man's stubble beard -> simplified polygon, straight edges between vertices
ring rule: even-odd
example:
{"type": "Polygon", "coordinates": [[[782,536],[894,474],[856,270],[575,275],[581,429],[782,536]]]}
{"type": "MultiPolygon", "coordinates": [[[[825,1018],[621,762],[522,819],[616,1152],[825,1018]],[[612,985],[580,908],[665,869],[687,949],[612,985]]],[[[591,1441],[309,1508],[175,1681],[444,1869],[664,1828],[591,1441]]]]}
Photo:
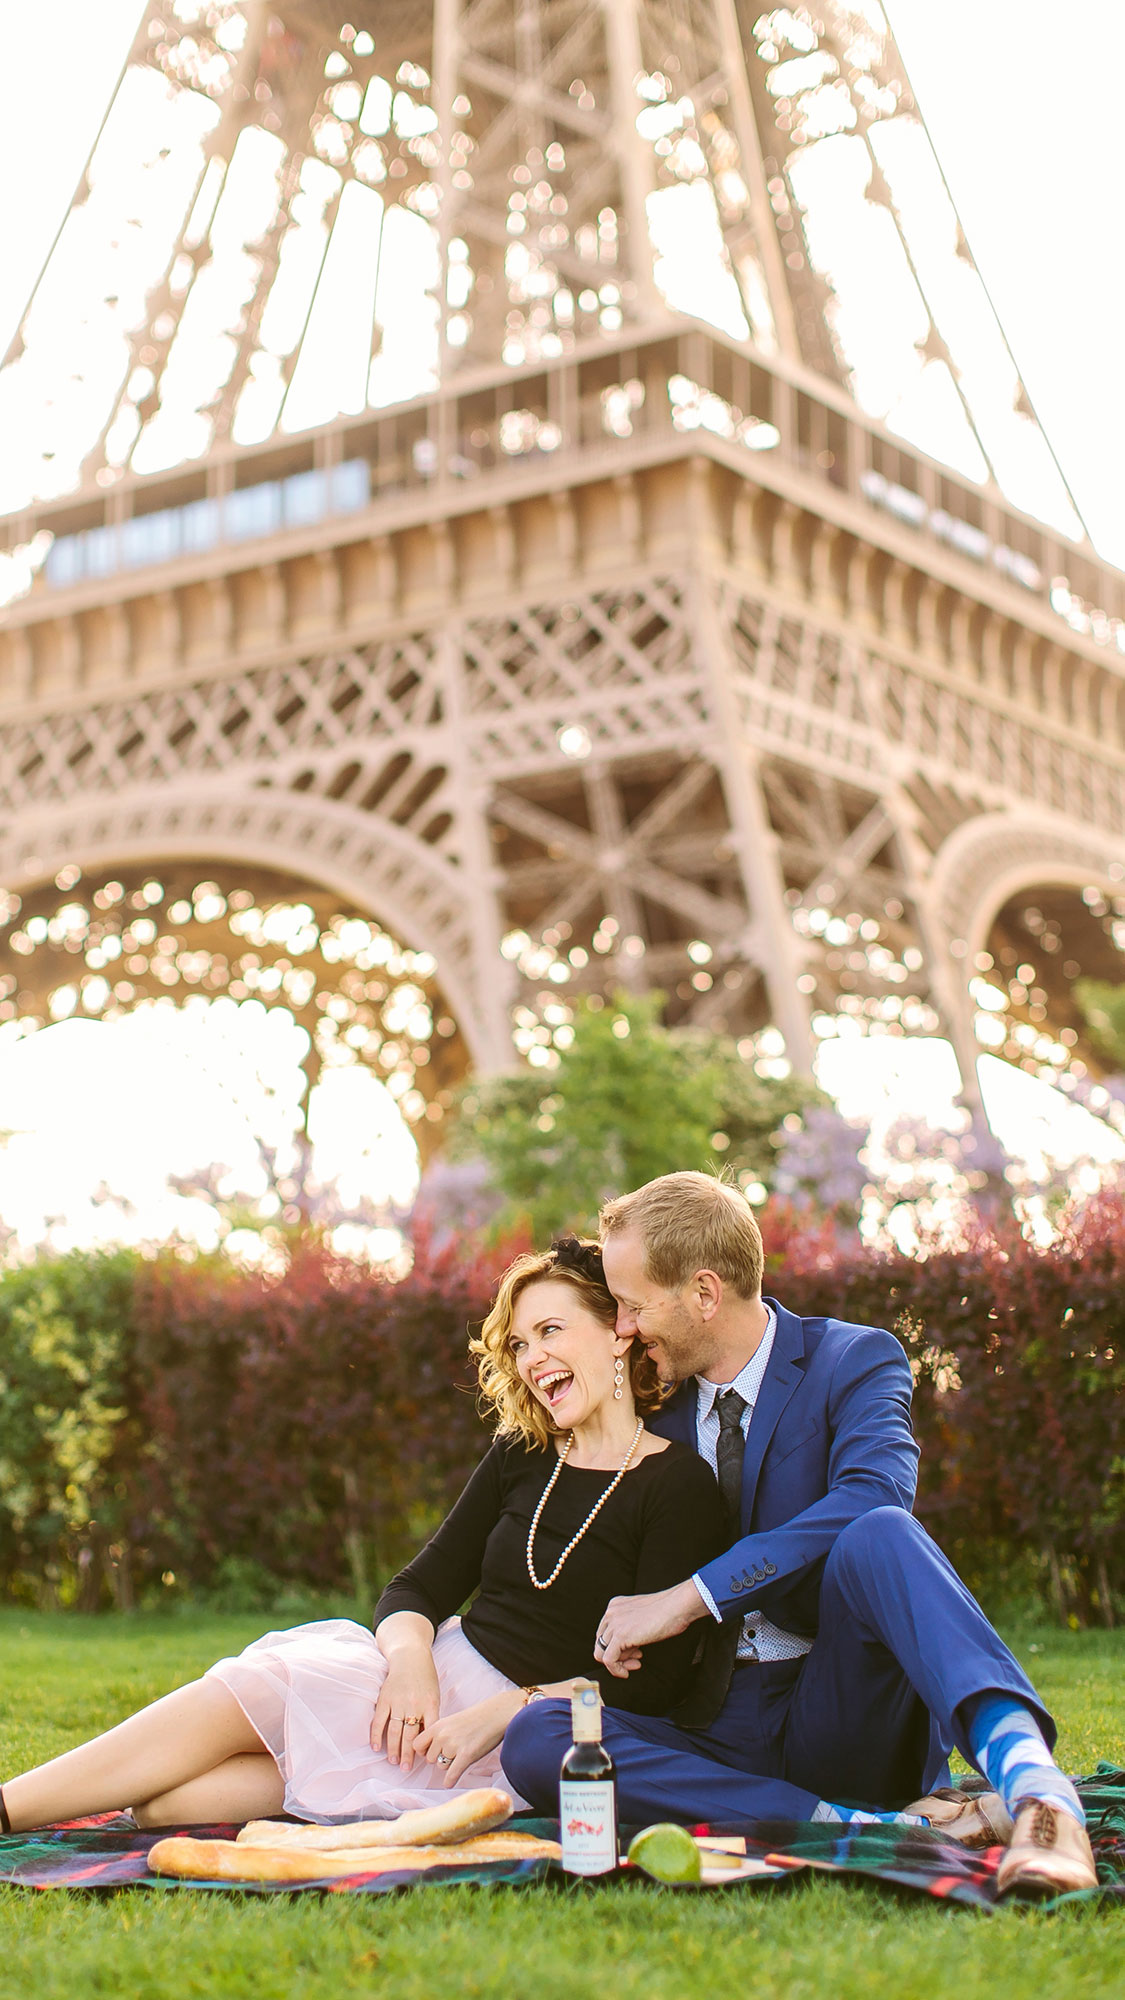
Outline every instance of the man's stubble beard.
{"type": "Polygon", "coordinates": [[[687,1307],[678,1302],[674,1309],[674,1317],[668,1328],[658,1337],[663,1350],[664,1363],[669,1372],[665,1380],[677,1386],[695,1375],[705,1373],[713,1360],[714,1344],[708,1337],[708,1329],[695,1325],[687,1307]]]}

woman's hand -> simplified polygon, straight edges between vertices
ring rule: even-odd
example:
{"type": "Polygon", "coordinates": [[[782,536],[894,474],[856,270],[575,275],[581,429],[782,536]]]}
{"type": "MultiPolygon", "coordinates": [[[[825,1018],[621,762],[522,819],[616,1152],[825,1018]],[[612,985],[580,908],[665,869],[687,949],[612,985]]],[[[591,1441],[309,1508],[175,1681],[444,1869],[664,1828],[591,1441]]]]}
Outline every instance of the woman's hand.
{"type": "Polygon", "coordinates": [[[437,1721],[440,1713],[440,1690],[432,1649],[433,1630],[429,1623],[416,1614],[403,1611],[383,1621],[375,1634],[388,1663],[387,1674],[377,1700],[370,1732],[371,1747],[377,1751],[384,1748],[389,1761],[407,1771],[413,1768],[419,1734],[437,1721]]]}
{"type": "Polygon", "coordinates": [[[522,1689],[502,1692],[469,1708],[437,1719],[414,1740],[414,1751],[418,1757],[442,1768],[442,1781],[446,1788],[457,1783],[466,1769],[500,1743],[508,1724],[523,1705],[522,1689]]]}

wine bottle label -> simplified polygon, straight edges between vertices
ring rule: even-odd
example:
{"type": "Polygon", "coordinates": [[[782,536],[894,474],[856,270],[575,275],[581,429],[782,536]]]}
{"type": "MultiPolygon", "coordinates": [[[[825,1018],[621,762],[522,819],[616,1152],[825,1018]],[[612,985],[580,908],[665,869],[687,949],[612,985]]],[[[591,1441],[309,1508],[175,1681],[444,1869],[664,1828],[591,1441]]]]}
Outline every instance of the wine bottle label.
{"type": "Polygon", "coordinates": [[[562,1864],[565,1871],[582,1875],[595,1875],[610,1872],[618,1866],[618,1849],[615,1787],[612,1780],[564,1780],[560,1784],[560,1812],[562,1864]]]}

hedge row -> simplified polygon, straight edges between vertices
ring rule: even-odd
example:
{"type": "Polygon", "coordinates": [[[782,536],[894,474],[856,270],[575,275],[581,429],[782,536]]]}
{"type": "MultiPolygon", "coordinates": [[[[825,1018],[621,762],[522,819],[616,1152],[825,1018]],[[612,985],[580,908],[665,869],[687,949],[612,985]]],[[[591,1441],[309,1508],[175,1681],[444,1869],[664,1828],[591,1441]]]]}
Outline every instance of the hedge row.
{"type": "Polygon", "coordinates": [[[960,1244],[916,1258],[835,1251],[829,1232],[788,1234],[767,1222],[769,1285],[805,1314],[825,1312],[891,1328],[904,1343],[915,1375],[914,1424],[922,1449],[917,1513],[974,1588],[993,1600],[1027,1591],[1070,1624],[1125,1618],[1125,1202],[1115,1194],[1087,1204],[1048,1248],[1034,1248],[1013,1228],[997,1234],[983,1226],[960,1244]]]}
{"type": "MultiPolygon", "coordinates": [[[[362,1602],[438,1519],[485,1445],[465,1356],[466,1324],[484,1312],[498,1259],[419,1254],[410,1277],[389,1283],[309,1242],[295,1251],[283,1278],[249,1275],[218,1259],[146,1261],[129,1253],[75,1254],[0,1273],[0,1593],[26,1602],[96,1605],[209,1593],[268,1601],[279,1593],[339,1593],[362,1602]]],[[[923,1464],[919,1514],[973,1582],[1037,1588],[1064,1618],[1109,1620],[1125,1600],[1125,1209],[1109,1200],[1091,1207],[1048,1249],[988,1233],[917,1259],[877,1255],[838,1241],[831,1226],[775,1210],[765,1216],[769,1288],[798,1310],[893,1326],[912,1359],[923,1464]]]]}
{"type": "Polygon", "coordinates": [[[282,1280],[247,1274],[219,1258],[194,1261],[72,1254],[0,1276],[0,1592],[91,1609],[108,1594],[125,1609],[144,1596],[206,1592],[269,1596],[269,1582],[306,1591],[343,1591],[362,1600],[438,1518],[487,1441],[476,1414],[464,1329],[487,1299],[495,1265],[420,1260],[408,1281],[393,1285],[311,1243],[297,1249],[282,1280]]]}

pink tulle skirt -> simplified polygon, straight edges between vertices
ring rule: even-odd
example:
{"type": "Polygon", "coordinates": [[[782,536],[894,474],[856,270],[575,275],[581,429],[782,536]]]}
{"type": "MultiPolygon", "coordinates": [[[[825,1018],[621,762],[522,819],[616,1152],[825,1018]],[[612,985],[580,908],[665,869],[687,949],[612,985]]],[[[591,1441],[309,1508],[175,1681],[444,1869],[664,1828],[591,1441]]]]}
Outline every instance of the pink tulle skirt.
{"type": "MultiPolygon", "coordinates": [[[[338,1618],[268,1633],[236,1656],[220,1660],[207,1670],[230,1690],[276,1762],[285,1782],[285,1810],[300,1818],[321,1823],[394,1817],[409,1809],[482,1786],[498,1785],[513,1793],[501,1772],[498,1747],[468,1767],[455,1787],[444,1786],[440,1767],[423,1762],[406,1772],[371,1747],[369,1728],[388,1665],[370,1629],[338,1618]]],[[[459,1617],[441,1624],[433,1648],[443,1715],[461,1710],[515,1686],[481,1657],[462,1633],[459,1617]]],[[[527,1803],[513,1794],[517,1811],[527,1803]]]]}

